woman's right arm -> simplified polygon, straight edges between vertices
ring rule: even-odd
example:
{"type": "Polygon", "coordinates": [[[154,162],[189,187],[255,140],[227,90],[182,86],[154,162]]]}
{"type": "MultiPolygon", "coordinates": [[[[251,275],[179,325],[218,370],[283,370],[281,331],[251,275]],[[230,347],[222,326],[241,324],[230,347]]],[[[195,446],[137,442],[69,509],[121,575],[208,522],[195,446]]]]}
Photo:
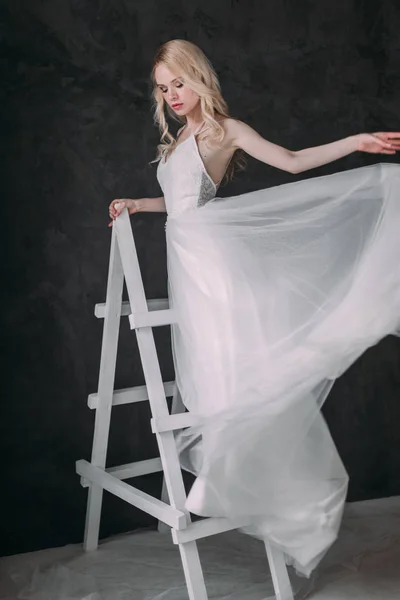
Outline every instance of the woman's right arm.
{"type": "MultiPolygon", "coordinates": [[[[117,218],[124,208],[128,209],[129,214],[134,214],[138,212],[166,212],[166,208],[164,196],[153,198],[129,199],[125,198],[113,200],[109,206],[109,216],[113,221],[117,218]]],[[[112,225],[112,221],[109,224],[110,227],[112,225]]]]}

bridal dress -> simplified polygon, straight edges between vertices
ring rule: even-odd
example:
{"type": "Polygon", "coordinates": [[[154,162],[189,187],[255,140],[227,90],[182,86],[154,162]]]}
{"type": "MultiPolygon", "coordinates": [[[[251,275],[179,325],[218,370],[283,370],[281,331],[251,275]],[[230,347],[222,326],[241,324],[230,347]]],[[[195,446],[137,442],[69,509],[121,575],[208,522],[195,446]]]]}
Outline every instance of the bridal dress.
{"type": "Polygon", "coordinates": [[[388,334],[400,334],[400,165],[382,163],[225,198],[217,198],[217,187],[207,172],[198,149],[194,133],[178,145],[167,160],[160,160],[156,174],[163,191],[168,215],[166,226],[169,301],[179,317],[171,332],[177,385],[186,408],[198,418],[199,424],[180,431],[176,437],[182,465],[197,476],[187,499],[186,508],[197,515],[236,517],[249,523],[242,531],[276,544],[300,573],[308,577],[337,536],[346,497],[348,477],[320,410],[336,378],[369,347],[388,334]]]}

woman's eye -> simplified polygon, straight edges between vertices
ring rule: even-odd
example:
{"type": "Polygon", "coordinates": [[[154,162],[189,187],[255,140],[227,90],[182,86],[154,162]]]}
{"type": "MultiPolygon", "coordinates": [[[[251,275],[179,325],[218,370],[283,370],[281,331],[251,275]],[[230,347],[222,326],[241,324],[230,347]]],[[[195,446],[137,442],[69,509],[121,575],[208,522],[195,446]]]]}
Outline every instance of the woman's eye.
{"type": "Polygon", "coordinates": [[[180,88],[183,87],[183,83],[180,83],[176,84],[176,87],[180,88]]]}

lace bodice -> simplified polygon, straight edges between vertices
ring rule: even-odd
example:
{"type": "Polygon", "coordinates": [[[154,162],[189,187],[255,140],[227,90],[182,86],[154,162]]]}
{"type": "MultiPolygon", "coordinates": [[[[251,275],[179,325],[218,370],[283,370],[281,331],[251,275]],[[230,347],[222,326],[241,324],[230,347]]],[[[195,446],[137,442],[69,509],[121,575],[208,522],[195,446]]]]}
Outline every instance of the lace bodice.
{"type": "Polygon", "coordinates": [[[160,160],[157,170],[157,177],[164,194],[165,202],[168,216],[176,216],[184,211],[202,206],[216,197],[217,186],[206,170],[197,145],[195,134],[191,134],[188,138],[178,144],[166,161],[160,160]]]}

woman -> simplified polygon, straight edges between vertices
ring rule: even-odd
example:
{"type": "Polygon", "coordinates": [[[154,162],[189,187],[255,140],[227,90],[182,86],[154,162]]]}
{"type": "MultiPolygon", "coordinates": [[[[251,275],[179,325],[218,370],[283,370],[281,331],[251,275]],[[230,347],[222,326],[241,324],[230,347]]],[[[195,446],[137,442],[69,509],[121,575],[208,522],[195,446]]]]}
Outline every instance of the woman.
{"type": "Polygon", "coordinates": [[[166,226],[170,305],[176,309],[179,321],[172,328],[172,345],[178,387],[187,409],[201,417],[201,425],[183,430],[177,438],[182,464],[197,476],[185,506],[197,515],[238,517],[248,521],[245,532],[276,543],[301,573],[309,575],[337,535],[346,496],[348,478],[320,411],[334,381],[363,351],[387,334],[400,332],[400,270],[399,266],[400,166],[383,163],[226,198],[216,197],[221,180],[243,166],[243,153],[295,174],[330,162],[357,150],[391,155],[400,149],[400,133],[363,133],[317,147],[294,152],[267,141],[246,124],[230,117],[215,73],[202,51],[190,42],[175,39],[162,46],[156,56],[152,74],[155,104],[155,120],[161,130],[157,173],[164,195],[158,198],[115,199],[108,208],[113,221],[125,207],[132,214],[143,211],[168,211],[166,226]],[[170,133],[167,115],[183,124],[176,138],[170,133]]]}

